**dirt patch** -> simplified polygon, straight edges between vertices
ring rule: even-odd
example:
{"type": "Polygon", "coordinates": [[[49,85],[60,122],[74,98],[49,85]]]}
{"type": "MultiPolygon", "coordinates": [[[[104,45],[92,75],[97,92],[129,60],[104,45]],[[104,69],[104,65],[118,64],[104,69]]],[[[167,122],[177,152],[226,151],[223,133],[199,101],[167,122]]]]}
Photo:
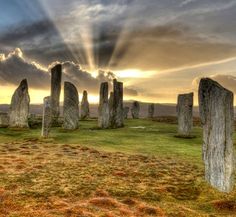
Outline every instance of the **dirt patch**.
{"type": "Polygon", "coordinates": [[[236,212],[236,201],[234,200],[220,200],[218,201],[213,201],[212,203],[214,207],[218,210],[225,211],[236,212]]]}

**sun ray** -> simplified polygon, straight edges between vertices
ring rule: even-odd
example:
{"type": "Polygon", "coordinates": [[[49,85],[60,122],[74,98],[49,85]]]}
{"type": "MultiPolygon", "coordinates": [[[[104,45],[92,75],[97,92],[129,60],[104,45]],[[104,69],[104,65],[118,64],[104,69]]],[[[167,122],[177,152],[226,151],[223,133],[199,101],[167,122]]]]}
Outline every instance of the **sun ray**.
{"type": "Polygon", "coordinates": [[[65,44],[70,49],[71,53],[77,62],[82,65],[80,60],[86,64],[85,68],[89,71],[93,71],[96,69],[93,51],[93,40],[92,24],[86,15],[82,20],[82,14],[87,8],[90,2],[86,1],[82,4],[75,5],[75,9],[67,17],[69,20],[69,16],[73,16],[75,19],[73,26],[63,23],[63,21],[58,18],[58,20],[54,18],[57,16],[55,9],[51,6],[47,0],[41,0],[40,3],[50,19],[61,36],[65,44]]]}

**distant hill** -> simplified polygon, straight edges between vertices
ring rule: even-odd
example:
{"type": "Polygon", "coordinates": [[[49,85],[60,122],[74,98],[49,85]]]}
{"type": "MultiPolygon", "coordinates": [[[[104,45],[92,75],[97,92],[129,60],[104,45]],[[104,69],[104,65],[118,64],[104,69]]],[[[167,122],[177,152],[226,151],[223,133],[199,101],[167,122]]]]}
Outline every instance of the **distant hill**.
{"type": "MultiPolygon", "coordinates": [[[[153,116],[176,116],[176,105],[174,104],[155,104],[155,115],[153,116]]],[[[43,108],[42,104],[34,104],[30,105],[30,113],[35,114],[41,115],[43,110],[43,108]]],[[[140,117],[145,117],[147,116],[148,106],[151,103],[147,103],[141,102],[140,105],[140,117]]],[[[90,108],[91,117],[97,117],[97,111],[98,105],[96,104],[92,104],[91,103],[90,108]]],[[[9,109],[9,105],[5,104],[0,104],[0,112],[8,112],[9,109]]],[[[197,117],[199,116],[198,109],[198,107],[194,107],[194,116],[197,117]]],[[[132,102],[133,101],[126,101],[125,103],[124,101],[124,106],[127,106],[131,108],[132,102]]],[[[63,110],[63,109],[61,105],[61,115],[63,110]]],[[[129,112],[129,116],[131,117],[131,115],[129,112]]]]}

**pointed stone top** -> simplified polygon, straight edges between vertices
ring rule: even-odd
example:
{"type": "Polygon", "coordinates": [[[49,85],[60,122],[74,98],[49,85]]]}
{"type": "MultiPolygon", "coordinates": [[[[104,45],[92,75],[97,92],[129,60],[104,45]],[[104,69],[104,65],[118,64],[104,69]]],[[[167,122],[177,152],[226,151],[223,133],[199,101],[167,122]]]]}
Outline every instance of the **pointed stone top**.
{"type": "Polygon", "coordinates": [[[69,87],[76,89],[76,87],[73,83],[66,81],[64,83],[64,87],[66,87],[71,88],[69,87]]]}
{"type": "Polygon", "coordinates": [[[109,86],[108,82],[102,82],[100,86],[100,96],[105,96],[103,95],[108,96],[108,92],[109,86]]]}
{"type": "Polygon", "coordinates": [[[191,96],[189,95],[193,96],[195,94],[192,92],[188,93],[180,94],[178,95],[179,97],[188,95],[191,96]]]}
{"type": "Polygon", "coordinates": [[[48,100],[52,97],[51,96],[48,96],[44,97],[44,100],[48,100]]]}
{"type": "Polygon", "coordinates": [[[108,82],[102,82],[101,85],[108,85],[108,82]]]}
{"type": "Polygon", "coordinates": [[[110,95],[113,95],[113,91],[112,92],[111,90],[110,95]]]}
{"type": "Polygon", "coordinates": [[[61,71],[62,69],[62,65],[60,64],[56,64],[55,66],[51,68],[51,71],[61,71]]]}
{"type": "Polygon", "coordinates": [[[27,79],[23,79],[20,83],[19,88],[23,91],[28,89],[28,86],[27,79]]]}
{"type": "Polygon", "coordinates": [[[225,88],[220,84],[216,81],[210,78],[203,78],[200,80],[199,87],[201,86],[202,87],[206,87],[211,88],[213,86],[217,87],[226,91],[228,91],[232,93],[233,95],[232,91],[229,90],[225,88]]]}
{"type": "Polygon", "coordinates": [[[118,79],[113,79],[113,86],[122,85],[123,85],[123,83],[118,81],[116,80],[118,79]]]}
{"type": "Polygon", "coordinates": [[[83,93],[83,95],[87,97],[88,94],[86,90],[84,90],[83,93]]]}

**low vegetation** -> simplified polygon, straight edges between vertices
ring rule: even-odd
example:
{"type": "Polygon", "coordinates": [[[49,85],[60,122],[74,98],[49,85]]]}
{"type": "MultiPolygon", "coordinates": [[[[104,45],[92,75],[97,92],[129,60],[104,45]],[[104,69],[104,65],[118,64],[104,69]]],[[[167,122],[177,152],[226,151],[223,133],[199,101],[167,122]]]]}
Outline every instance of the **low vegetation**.
{"type": "Polygon", "coordinates": [[[97,130],[95,120],[81,122],[81,129],[74,131],[66,131],[59,128],[53,129],[51,133],[52,137],[48,139],[40,139],[40,128],[27,130],[0,129],[0,216],[16,217],[20,216],[35,217],[39,216],[50,217],[54,216],[83,217],[97,216],[102,217],[125,216],[129,217],[164,216],[235,216],[236,210],[236,190],[229,194],[223,194],[212,188],[204,181],[204,172],[201,157],[201,127],[195,127],[193,133],[195,137],[191,139],[181,138],[176,138],[176,124],[164,123],[145,120],[128,120],[125,128],[113,130],[97,130]]]}

